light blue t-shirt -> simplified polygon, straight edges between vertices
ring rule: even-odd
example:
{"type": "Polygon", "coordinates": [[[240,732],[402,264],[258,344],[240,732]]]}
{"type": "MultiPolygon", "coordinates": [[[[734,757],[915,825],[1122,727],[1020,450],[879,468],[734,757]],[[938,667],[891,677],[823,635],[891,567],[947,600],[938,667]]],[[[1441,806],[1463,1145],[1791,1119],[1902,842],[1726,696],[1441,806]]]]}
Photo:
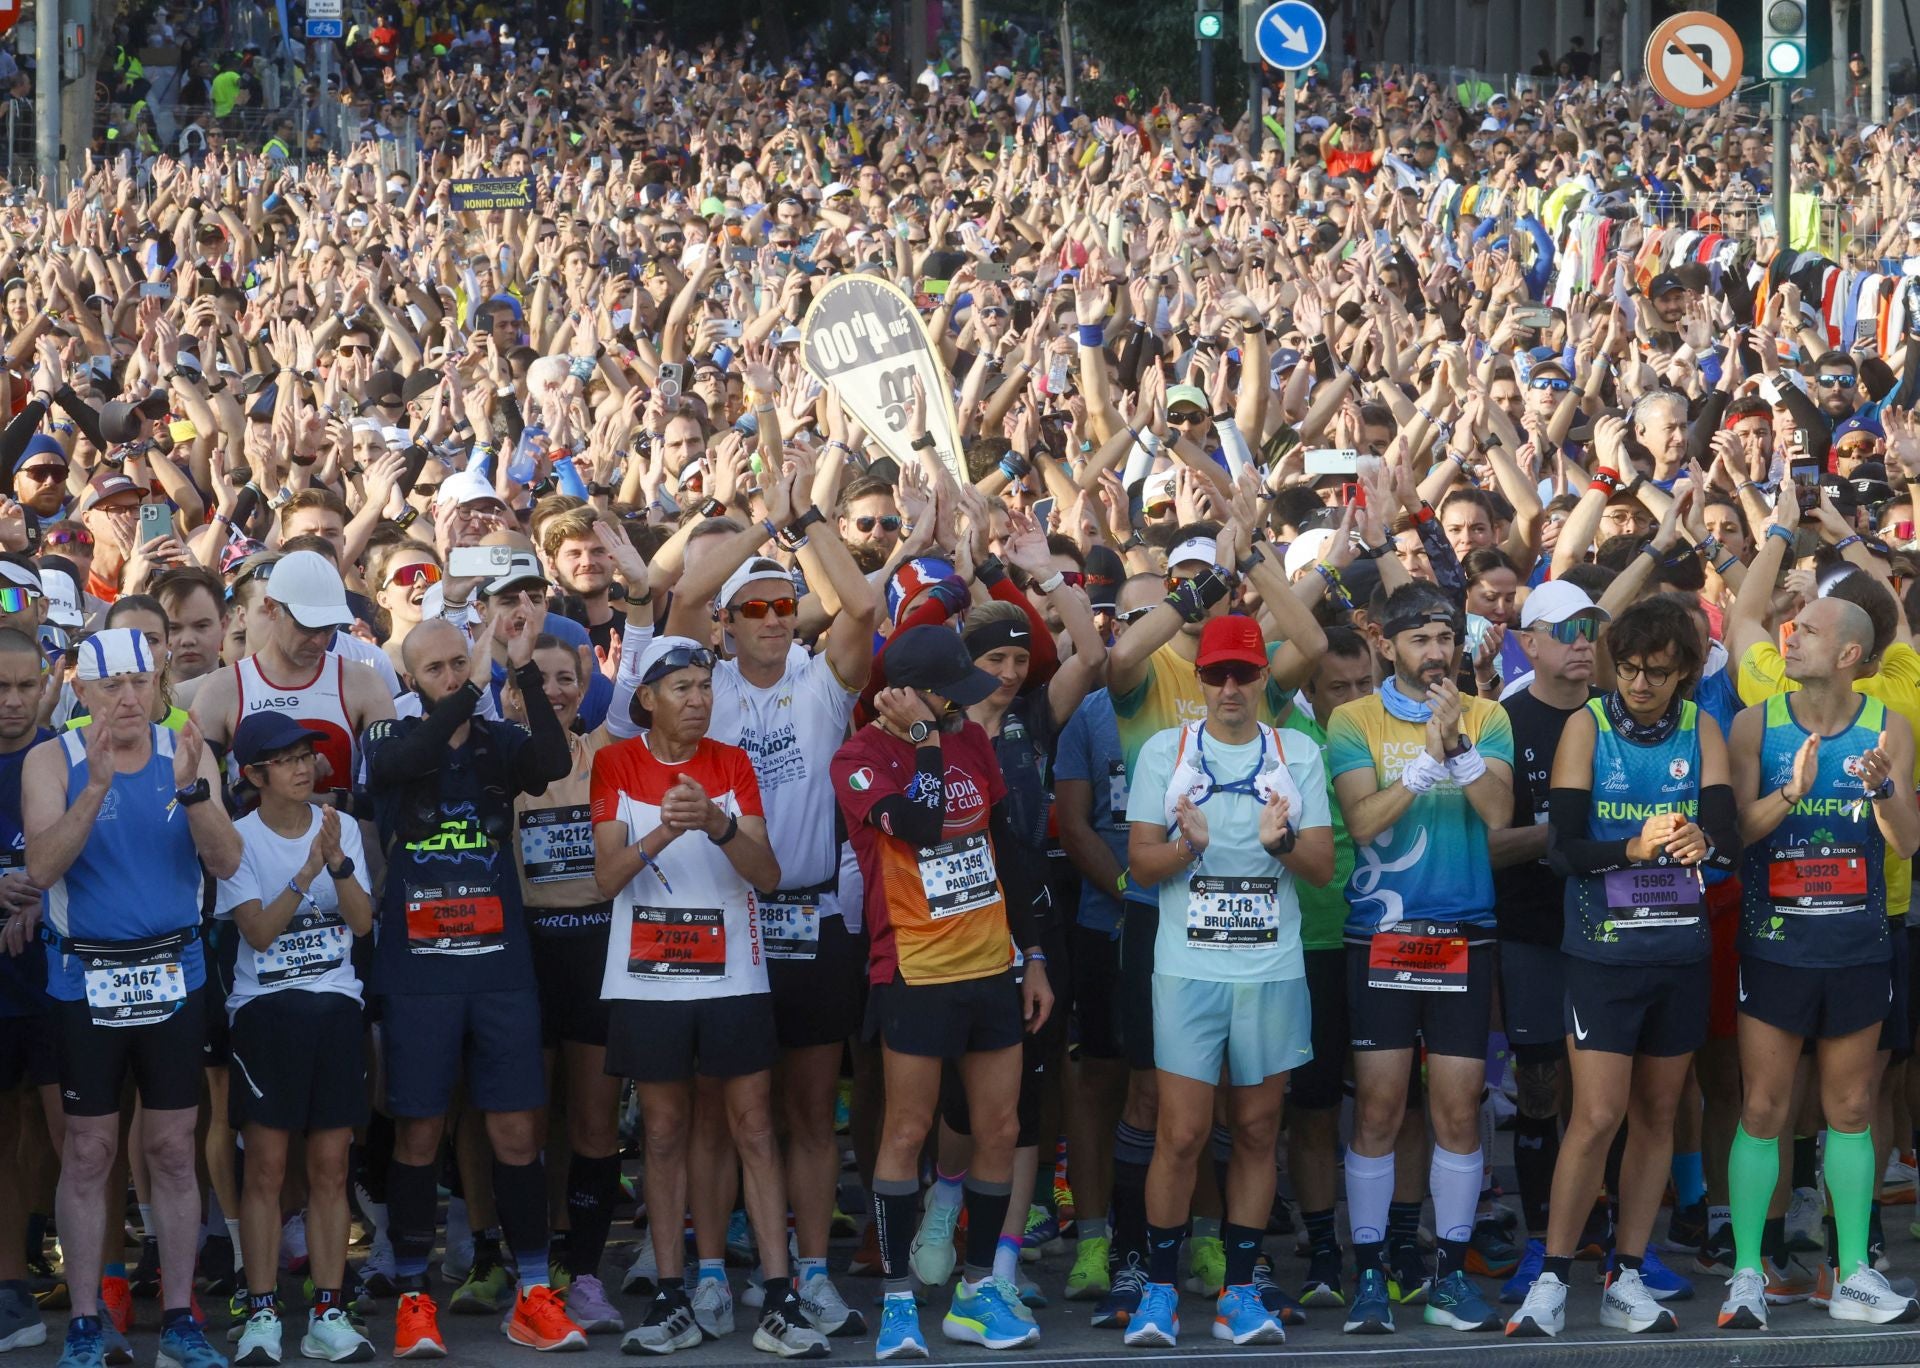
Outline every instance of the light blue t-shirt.
{"type": "MultiPolygon", "coordinates": [[[[1208,826],[1208,843],[1199,861],[1157,887],[1160,915],[1155,951],[1155,972],[1212,982],[1276,982],[1304,977],[1300,911],[1293,876],[1259,842],[1261,802],[1252,794],[1220,791],[1252,778],[1270,764],[1274,742],[1301,798],[1292,817],[1297,831],[1330,826],[1326,773],[1318,745],[1299,731],[1264,729],[1252,742],[1228,747],[1206,736],[1202,727],[1191,763],[1203,758],[1214,788],[1199,804],[1208,826]]],[[[1184,728],[1171,728],[1153,735],[1142,748],[1131,780],[1128,821],[1163,824],[1184,728]]]]}
{"type": "MultiPolygon", "coordinates": [[[[1104,687],[1088,696],[1062,729],[1057,745],[1053,769],[1054,780],[1086,781],[1091,787],[1090,826],[1106,843],[1123,870],[1128,864],[1127,775],[1111,696],[1104,687]]],[[[1117,937],[1123,905],[1114,889],[1083,878],[1076,925],[1117,937]]]]}

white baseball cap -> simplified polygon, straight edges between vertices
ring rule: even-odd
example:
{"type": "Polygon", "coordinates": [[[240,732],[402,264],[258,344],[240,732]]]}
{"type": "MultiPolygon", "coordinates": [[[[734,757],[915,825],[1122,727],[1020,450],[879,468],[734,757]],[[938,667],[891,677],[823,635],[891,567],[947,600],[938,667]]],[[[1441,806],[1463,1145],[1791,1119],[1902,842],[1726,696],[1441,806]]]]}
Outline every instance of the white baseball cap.
{"type": "Polygon", "coordinates": [[[1307,531],[1289,545],[1284,558],[1284,573],[1289,582],[1306,568],[1325,559],[1328,550],[1333,543],[1336,530],[1322,527],[1307,531]]]}
{"type": "Polygon", "coordinates": [[[58,568],[46,568],[41,571],[40,580],[48,605],[47,620],[63,628],[78,629],[86,625],[80,592],[72,575],[58,568]]]}
{"type": "Polygon", "coordinates": [[[1542,625],[1555,625],[1582,614],[1593,614],[1602,622],[1610,620],[1610,615],[1598,607],[1586,592],[1565,580],[1552,580],[1530,590],[1521,610],[1520,627],[1527,629],[1542,625]]]}
{"type": "Polygon", "coordinates": [[[532,552],[515,549],[505,570],[484,584],[484,593],[488,596],[494,596],[518,584],[537,582],[543,585],[550,583],[543,571],[539,561],[532,552]]]}
{"type": "Polygon", "coordinates": [[[730,605],[735,595],[752,584],[764,582],[778,582],[787,594],[794,593],[794,583],[791,573],[776,561],[766,557],[752,557],[725,581],[715,601],[717,606],[724,608],[730,605]]]}
{"type": "Polygon", "coordinates": [[[266,597],[283,605],[299,625],[312,630],[327,626],[347,627],[355,620],[348,606],[343,582],[334,565],[317,551],[303,550],[288,554],[274,564],[266,585],[266,597]]]}
{"type": "Polygon", "coordinates": [[[478,472],[468,470],[456,472],[446,477],[438,487],[436,502],[460,505],[486,501],[505,504],[494,486],[478,472]]]}

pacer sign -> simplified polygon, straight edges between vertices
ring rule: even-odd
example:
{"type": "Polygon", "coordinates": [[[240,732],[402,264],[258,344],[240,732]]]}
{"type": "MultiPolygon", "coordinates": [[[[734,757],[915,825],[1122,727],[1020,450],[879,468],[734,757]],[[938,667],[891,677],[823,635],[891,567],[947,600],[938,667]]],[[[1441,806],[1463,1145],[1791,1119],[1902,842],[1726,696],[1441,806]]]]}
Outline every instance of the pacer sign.
{"type": "Polygon", "coordinates": [[[946,376],[911,298],[891,283],[870,275],[839,277],[816,295],[802,324],[802,356],[808,371],[823,383],[835,386],[846,409],[864,426],[878,444],[902,469],[917,461],[909,445],[914,378],[919,378],[927,401],[927,432],[934,438],[936,454],[958,481],[968,483],[957,434],[958,424],[946,376]]]}

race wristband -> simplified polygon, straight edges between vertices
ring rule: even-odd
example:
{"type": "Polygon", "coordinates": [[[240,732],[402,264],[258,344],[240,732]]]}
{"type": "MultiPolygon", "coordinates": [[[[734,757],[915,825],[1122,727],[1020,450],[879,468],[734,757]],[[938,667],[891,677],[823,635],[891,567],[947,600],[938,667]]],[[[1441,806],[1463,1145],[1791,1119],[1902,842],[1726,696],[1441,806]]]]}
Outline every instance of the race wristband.
{"type": "Polygon", "coordinates": [[[1405,767],[1400,776],[1400,783],[1411,793],[1417,796],[1428,792],[1435,784],[1448,777],[1450,772],[1447,766],[1434,759],[1428,751],[1422,749],[1405,767]]]}
{"type": "Polygon", "coordinates": [[[1464,752],[1449,759],[1445,768],[1457,785],[1464,787],[1478,780],[1487,772],[1486,762],[1476,748],[1470,746],[1464,752]]]}
{"type": "Polygon", "coordinates": [[[1621,490],[1621,481],[1616,471],[1606,467],[1596,467],[1589,486],[1589,490],[1600,490],[1610,497],[1621,490]]]}
{"type": "Polygon", "coordinates": [[[1791,546],[1795,540],[1794,532],[1777,524],[1768,525],[1766,536],[1771,537],[1777,537],[1791,546]]]}

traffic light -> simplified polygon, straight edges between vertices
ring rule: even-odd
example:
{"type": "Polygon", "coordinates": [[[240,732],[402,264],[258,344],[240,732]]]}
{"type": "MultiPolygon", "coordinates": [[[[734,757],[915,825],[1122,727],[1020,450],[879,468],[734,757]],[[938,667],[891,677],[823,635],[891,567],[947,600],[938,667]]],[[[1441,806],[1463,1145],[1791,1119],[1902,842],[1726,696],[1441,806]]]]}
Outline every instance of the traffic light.
{"type": "Polygon", "coordinates": [[[1223,11],[1223,0],[1196,0],[1194,31],[1196,39],[1202,41],[1217,41],[1224,37],[1225,21],[1223,11]]]}
{"type": "Polygon", "coordinates": [[[1804,77],[1808,68],[1808,18],[1805,0],[1767,0],[1764,11],[1763,56],[1763,76],[1768,79],[1783,80],[1804,77]]]}

